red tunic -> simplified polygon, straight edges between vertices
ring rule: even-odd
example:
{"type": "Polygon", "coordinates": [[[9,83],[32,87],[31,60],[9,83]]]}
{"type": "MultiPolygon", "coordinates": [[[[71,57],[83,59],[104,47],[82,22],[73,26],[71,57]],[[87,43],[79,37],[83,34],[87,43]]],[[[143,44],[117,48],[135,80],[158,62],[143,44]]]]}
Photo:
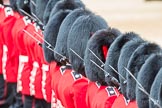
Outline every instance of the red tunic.
{"type": "MultiPolygon", "coordinates": [[[[35,51],[36,59],[40,65],[42,74],[41,82],[42,86],[41,90],[42,90],[43,97],[47,102],[51,102],[51,94],[52,96],[51,82],[50,70],[50,66],[45,60],[43,50],[41,46],[39,45],[38,45],[34,47],[35,51]]],[[[36,33],[40,34],[35,36],[41,43],[42,44],[43,42],[42,37],[43,39],[42,31],[40,30],[36,33]]]]}
{"type": "Polygon", "coordinates": [[[116,99],[113,104],[112,107],[113,108],[119,108],[120,105],[120,108],[126,108],[128,104],[127,100],[125,98],[121,93],[116,99]]]}
{"type": "Polygon", "coordinates": [[[2,34],[3,30],[2,25],[3,22],[8,16],[13,15],[14,15],[13,12],[12,10],[11,12],[12,9],[8,7],[4,7],[3,5],[0,5],[0,45],[1,51],[0,52],[0,56],[2,59],[1,58],[2,61],[1,62],[2,66],[1,64],[1,68],[2,72],[1,70],[0,74],[4,73],[3,74],[5,79],[6,79],[6,69],[7,55],[8,50],[6,45],[4,43],[3,32],[2,34]]]}
{"type": "MultiPolygon", "coordinates": [[[[14,12],[13,11],[11,8],[7,7],[5,7],[4,12],[5,10],[5,15],[7,16],[1,24],[2,36],[3,36],[4,44],[4,46],[5,44],[8,52],[7,53],[7,59],[5,69],[6,69],[6,73],[4,73],[5,78],[7,82],[17,82],[18,65],[18,54],[16,50],[15,46],[13,42],[12,34],[11,32],[14,25],[16,21],[20,16],[18,13],[14,12]]],[[[6,50],[5,48],[4,50],[6,50]]]]}
{"type": "Polygon", "coordinates": [[[138,108],[138,106],[136,102],[137,101],[131,101],[127,104],[129,105],[125,108],[138,108]]]}
{"type": "Polygon", "coordinates": [[[97,82],[90,82],[89,80],[89,82],[86,95],[86,103],[88,108],[92,108],[92,102],[95,96],[95,95],[100,87],[101,85],[97,82]]]}
{"type": "Polygon", "coordinates": [[[28,41],[26,46],[26,50],[28,55],[31,60],[32,66],[33,67],[32,70],[29,75],[29,91],[31,96],[35,96],[35,98],[42,99],[43,99],[42,88],[42,71],[41,64],[38,60],[37,62],[37,55],[38,51],[36,54],[35,47],[39,46],[38,45],[38,44],[36,40],[34,39],[36,36],[37,35],[33,32],[38,32],[39,29],[37,28],[35,23],[33,24],[29,24],[29,25],[26,29],[27,32],[28,30],[29,34],[25,33],[26,35],[24,39],[25,42],[25,40],[28,41]],[[30,34],[33,36],[28,35],[30,34]]]}
{"type": "Polygon", "coordinates": [[[56,63],[58,62],[54,62],[54,61],[50,63],[50,73],[52,80],[51,81],[51,85],[52,89],[55,93],[56,97],[59,98],[58,95],[58,87],[59,81],[62,76],[62,75],[61,71],[62,73],[61,68],[63,67],[59,67],[61,66],[56,63]]]}
{"type": "Polygon", "coordinates": [[[88,80],[84,77],[82,75],[78,74],[70,69],[66,67],[63,71],[63,75],[60,79],[58,86],[58,91],[59,89],[58,96],[64,107],[65,106],[67,108],[85,108],[87,107],[86,102],[86,93],[88,85],[88,80]]]}
{"type": "MultiPolygon", "coordinates": [[[[2,33],[0,29],[0,60],[1,58],[0,63],[0,75],[2,75],[2,64],[3,50],[3,42],[2,33]]],[[[4,10],[4,6],[0,4],[0,23],[5,19],[4,10]]]]}
{"type": "MultiPolygon", "coordinates": [[[[23,37],[24,39],[24,35],[23,28],[24,30],[26,26],[30,23],[31,23],[31,21],[28,17],[20,16],[22,17],[16,20],[18,21],[16,21],[12,30],[13,41],[15,46],[16,46],[17,51],[19,54],[19,62],[18,71],[17,86],[17,91],[20,92],[21,92],[23,88],[22,83],[22,72],[25,65],[29,60],[28,55],[27,57],[27,53],[25,49],[24,41],[23,37]]],[[[26,70],[24,71],[28,71],[30,70],[26,70]]]]}
{"type": "Polygon", "coordinates": [[[51,104],[51,108],[64,108],[60,100],[58,99],[57,98],[55,93],[52,89],[52,95],[51,104]]]}
{"type": "Polygon", "coordinates": [[[5,11],[6,8],[2,5],[0,3],[0,23],[2,23],[7,16],[6,12],[5,11]]]}
{"type": "Polygon", "coordinates": [[[58,63],[54,61],[50,63],[50,70],[51,82],[52,94],[51,107],[54,108],[63,108],[63,106],[61,102],[58,97],[58,91],[59,93],[58,88],[58,84],[60,79],[62,75],[60,69],[60,65],[58,65],[58,63]]]}
{"type": "MultiPolygon", "coordinates": [[[[27,95],[33,95],[31,92],[30,84],[30,80],[31,72],[33,68],[33,62],[31,58],[31,56],[28,50],[29,47],[31,43],[30,43],[32,40],[33,39],[29,37],[28,34],[27,34],[23,32],[22,35],[23,40],[22,40],[24,44],[24,47],[22,47],[20,49],[23,53],[24,55],[26,51],[26,55],[27,55],[26,57],[28,58],[28,62],[24,62],[24,67],[22,71],[21,82],[22,80],[22,94],[27,95]],[[24,51],[23,49],[24,48],[24,51]]],[[[34,32],[32,31],[34,30],[30,27],[33,25],[28,24],[30,25],[28,25],[23,29],[29,32],[30,33],[34,32]]]]}
{"type": "Polygon", "coordinates": [[[119,94],[118,90],[116,88],[109,86],[101,86],[98,90],[94,97],[94,99],[92,101],[92,108],[111,108],[115,100],[119,94]]]}
{"type": "Polygon", "coordinates": [[[82,76],[83,77],[78,79],[73,83],[72,88],[73,92],[73,96],[74,104],[75,108],[87,108],[86,99],[86,95],[88,84],[88,79],[82,76]]]}

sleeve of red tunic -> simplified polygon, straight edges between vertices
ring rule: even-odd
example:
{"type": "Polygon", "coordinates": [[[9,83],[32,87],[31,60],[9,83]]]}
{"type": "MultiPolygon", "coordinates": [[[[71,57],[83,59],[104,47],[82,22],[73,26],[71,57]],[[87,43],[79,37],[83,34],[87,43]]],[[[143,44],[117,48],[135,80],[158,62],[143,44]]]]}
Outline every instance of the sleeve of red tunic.
{"type": "MultiPolygon", "coordinates": [[[[23,55],[22,56],[22,51],[25,52],[26,51],[21,50],[20,50],[19,46],[25,47],[24,46],[24,44],[19,44],[17,43],[18,37],[19,34],[20,36],[20,33],[18,33],[18,29],[16,28],[20,28],[21,28],[22,24],[20,22],[20,27],[19,26],[18,27],[16,23],[17,23],[21,20],[18,21],[18,19],[15,24],[12,30],[13,41],[16,48],[14,49],[17,51],[19,60],[18,70],[17,81],[17,92],[22,92],[22,88],[23,89],[21,77],[22,77],[22,73],[25,63],[28,62],[28,58],[29,59],[25,53],[23,53],[23,55]]],[[[22,41],[20,42],[23,43],[23,39],[21,38],[22,39],[18,41],[22,41]]],[[[23,37],[23,35],[21,32],[21,37],[23,37]]]]}
{"type": "Polygon", "coordinates": [[[3,45],[0,41],[0,76],[2,73],[2,62],[3,50],[3,45]]]}
{"type": "Polygon", "coordinates": [[[60,66],[56,64],[58,63],[54,61],[50,63],[50,71],[51,81],[51,85],[52,89],[55,93],[55,94],[58,98],[57,94],[58,94],[56,90],[57,86],[58,88],[58,83],[61,75],[59,71],[60,67],[60,66]]]}
{"type": "Polygon", "coordinates": [[[58,63],[54,61],[50,63],[50,73],[51,81],[52,95],[52,100],[51,104],[52,108],[57,108],[57,107],[59,108],[63,108],[62,102],[59,100],[58,94],[59,90],[58,92],[58,87],[59,81],[62,75],[61,73],[61,69],[59,68],[61,68],[59,64],[58,66],[58,63]]]}
{"type": "Polygon", "coordinates": [[[116,88],[108,86],[101,86],[97,92],[92,102],[92,108],[111,108],[115,100],[119,94],[118,90],[116,88]]]}
{"type": "Polygon", "coordinates": [[[16,50],[15,46],[13,42],[12,34],[11,32],[13,27],[15,23],[18,18],[18,17],[17,13],[15,13],[11,10],[6,12],[8,13],[8,12],[12,14],[7,16],[9,17],[6,17],[4,21],[1,23],[4,42],[4,43],[7,47],[8,50],[7,55],[6,70],[6,77],[7,82],[17,82],[17,78],[18,66],[18,54],[16,50]]]}
{"type": "MultiPolygon", "coordinates": [[[[0,74],[2,74],[2,63],[3,49],[3,42],[1,28],[0,31],[0,74]]],[[[5,17],[4,15],[3,8],[4,10],[4,6],[0,4],[0,23],[2,22],[5,17]]],[[[0,26],[1,26],[2,25],[0,25],[0,26]]]]}
{"type": "MultiPolygon", "coordinates": [[[[23,86],[22,90],[22,94],[28,95],[32,94],[30,92],[30,84],[29,86],[30,82],[30,78],[31,74],[30,72],[32,71],[33,67],[33,61],[31,59],[30,55],[28,55],[27,48],[29,45],[31,41],[30,42],[31,37],[30,39],[29,37],[26,33],[22,32],[21,31],[21,35],[19,32],[19,36],[22,36],[23,40],[24,47],[18,47],[23,49],[19,49],[22,50],[24,53],[24,50],[28,58],[28,62],[24,64],[24,68],[23,68],[21,80],[22,80],[22,88],[23,86]]],[[[30,25],[28,25],[23,29],[27,30],[30,25]]]]}
{"type": "Polygon", "coordinates": [[[125,108],[138,108],[137,102],[135,101],[131,101],[127,104],[129,105],[125,108]]]}
{"type": "Polygon", "coordinates": [[[12,30],[13,41],[21,55],[26,55],[26,53],[25,49],[23,36],[24,34],[23,30],[25,30],[25,27],[29,24],[31,24],[31,20],[27,17],[26,16],[22,16],[18,19],[16,20],[18,21],[16,21],[12,30]]]}
{"type": "Polygon", "coordinates": [[[25,32],[25,37],[24,39],[23,37],[24,41],[28,41],[28,43],[26,47],[27,55],[28,53],[29,59],[30,57],[33,62],[36,55],[34,51],[34,48],[36,44],[36,40],[33,39],[34,35],[35,35],[34,32],[35,32],[35,28],[33,24],[34,23],[30,24],[25,28],[27,29],[25,29],[29,34],[28,34],[26,33],[25,32]],[[33,37],[32,37],[29,35],[30,33],[33,37]]]}
{"type": "MultiPolygon", "coordinates": [[[[50,65],[45,61],[42,47],[39,45],[38,45],[34,48],[35,50],[37,52],[35,52],[38,63],[39,61],[41,65],[42,75],[42,91],[43,97],[47,102],[51,102],[52,89],[51,88],[51,78],[49,70],[50,72],[50,65]]],[[[42,37],[43,39],[43,35],[41,30],[40,29],[37,33],[39,34],[37,36],[36,34],[36,38],[41,42],[42,45],[43,42],[42,37]]]]}
{"type": "Polygon", "coordinates": [[[62,67],[60,72],[63,72],[63,74],[60,78],[59,82],[58,83],[58,89],[57,87],[58,91],[58,97],[65,108],[75,108],[74,105],[73,98],[72,85],[74,81],[72,75],[71,76],[72,69],[67,69],[62,67]]]}
{"type": "MultiPolygon", "coordinates": [[[[26,43],[26,47],[25,48],[27,52],[27,54],[31,61],[32,69],[29,76],[29,92],[31,96],[35,96],[40,98],[44,97],[41,95],[41,92],[37,92],[36,93],[36,89],[39,89],[39,91],[41,90],[40,84],[41,86],[41,81],[39,81],[39,84],[37,84],[35,83],[37,79],[38,79],[40,78],[36,77],[38,73],[36,72],[40,71],[40,67],[37,61],[35,61],[35,55],[34,48],[36,44],[35,40],[29,35],[27,33],[23,34],[25,35],[24,42],[26,43]],[[37,85],[38,87],[35,86],[37,85]]],[[[28,33],[32,35],[34,35],[35,27],[34,28],[33,24],[30,24],[25,28],[28,33]]],[[[39,77],[41,77],[40,75],[39,77]]]]}
{"type": "Polygon", "coordinates": [[[120,108],[126,108],[128,104],[128,103],[125,97],[121,94],[119,94],[119,95],[114,102],[112,106],[112,108],[119,108],[120,105],[120,108]]]}
{"type": "Polygon", "coordinates": [[[1,24],[6,17],[4,9],[5,9],[5,8],[2,4],[0,7],[0,22],[1,24]]]}
{"type": "Polygon", "coordinates": [[[80,74],[79,74],[75,72],[71,69],[65,69],[65,70],[62,77],[61,78],[59,82],[58,89],[59,90],[58,94],[61,102],[62,102],[63,106],[65,106],[67,108],[85,108],[87,107],[86,102],[86,93],[88,84],[88,80],[80,74]]]}
{"type": "Polygon", "coordinates": [[[95,96],[95,95],[100,87],[102,85],[97,82],[93,82],[89,81],[86,94],[86,103],[88,108],[92,108],[92,102],[95,96]]]}
{"type": "MultiPolygon", "coordinates": [[[[32,40],[32,41],[29,47],[30,53],[32,57],[34,63],[33,64],[33,69],[31,73],[32,77],[31,78],[33,82],[34,89],[32,89],[36,91],[35,92],[34,96],[39,99],[44,99],[43,94],[44,91],[42,91],[42,86],[46,85],[43,83],[42,82],[42,77],[43,75],[41,62],[38,57],[39,57],[41,53],[40,51],[38,52],[37,53],[36,48],[40,48],[40,46],[38,44],[38,39],[36,34],[34,33],[37,32],[39,33],[40,29],[35,22],[32,27],[31,25],[32,30],[31,28],[30,34],[33,36],[29,36],[32,40]],[[33,75],[33,71],[36,69],[37,69],[34,73],[33,75]]],[[[46,72],[48,69],[45,69],[46,72]]]]}
{"type": "MultiPolygon", "coordinates": [[[[82,77],[76,80],[75,81],[72,86],[74,97],[73,96],[74,104],[75,108],[88,108],[86,102],[86,95],[88,84],[88,79],[81,75],[80,76],[82,77]]],[[[80,75],[75,76],[77,77],[80,75]]]]}

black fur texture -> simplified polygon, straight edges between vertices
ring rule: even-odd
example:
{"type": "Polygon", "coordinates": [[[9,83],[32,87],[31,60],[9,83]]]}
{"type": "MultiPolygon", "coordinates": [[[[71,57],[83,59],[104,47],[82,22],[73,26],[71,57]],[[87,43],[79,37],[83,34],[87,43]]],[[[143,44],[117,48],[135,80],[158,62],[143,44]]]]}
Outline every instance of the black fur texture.
{"type": "Polygon", "coordinates": [[[160,106],[162,106],[162,83],[160,86],[160,90],[158,95],[159,97],[158,98],[160,106]]]}
{"type": "MultiPolygon", "coordinates": [[[[65,18],[71,11],[67,10],[63,10],[61,11],[60,11],[51,18],[50,19],[45,28],[44,33],[44,39],[52,45],[52,50],[54,50],[54,49],[56,42],[57,37],[59,30],[60,26],[62,22],[65,18]]],[[[47,48],[48,44],[44,42],[43,44],[43,48],[44,54],[46,61],[50,63],[51,61],[55,60],[53,55],[53,51],[50,50],[47,48]]]]}
{"type": "MultiPolygon", "coordinates": [[[[104,62],[105,64],[106,58],[104,56],[102,47],[105,46],[106,46],[108,50],[111,44],[115,39],[115,38],[121,34],[119,30],[112,28],[108,28],[110,29],[105,29],[96,31],[89,40],[86,48],[84,62],[85,60],[85,71],[87,78],[94,82],[97,81],[101,84],[103,85],[107,84],[105,82],[105,75],[103,71],[90,61],[91,60],[92,60],[101,67],[101,64],[102,66],[104,62]],[[92,52],[89,51],[91,50],[92,52]],[[94,54],[91,53],[93,52],[94,54]],[[101,60],[102,62],[99,61],[101,60]]],[[[104,68],[103,66],[102,68],[104,68]]]]}
{"type": "Polygon", "coordinates": [[[43,17],[46,6],[49,0],[36,0],[36,15],[39,19],[39,21],[40,19],[42,23],[43,21],[43,17]]]}
{"type": "Polygon", "coordinates": [[[18,11],[16,3],[17,0],[10,0],[10,4],[11,8],[15,11],[18,11]]]}
{"type": "Polygon", "coordinates": [[[77,18],[81,16],[90,14],[91,12],[82,8],[77,8],[79,9],[76,9],[73,11],[68,15],[67,16],[62,23],[59,30],[57,39],[55,48],[54,50],[59,53],[59,54],[55,53],[54,54],[54,55],[56,59],[56,61],[60,62],[60,61],[62,57],[63,56],[58,55],[61,54],[61,55],[65,56],[68,60],[69,56],[68,58],[67,44],[67,40],[69,32],[74,22],[77,18]]]}
{"type": "Polygon", "coordinates": [[[72,26],[70,31],[69,31],[67,47],[68,48],[69,60],[72,65],[72,68],[77,72],[85,76],[84,63],[84,61],[80,59],[77,55],[73,53],[70,49],[74,50],[82,59],[84,59],[84,55],[87,44],[88,41],[91,36],[91,33],[93,33],[97,31],[97,30],[104,29],[108,28],[108,26],[105,20],[99,16],[92,14],[88,15],[81,16],[76,20],[72,26]]]}
{"type": "MultiPolygon", "coordinates": [[[[159,71],[162,66],[162,55],[160,54],[152,54],[146,61],[142,67],[141,68],[137,77],[137,79],[139,82],[147,92],[148,93],[150,94],[150,91],[151,87],[156,75],[159,71]]],[[[138,85],[136,85],[136,97],[137,103],[139,108],[149,108],[149,97],[143,92],[138,88],[138,85]]]]}
{"type": "Polygon", "coordinates": [[[43,23],[46,25],[49,19],[50,14],[53,8],[58,1],[61,1],[59,0],[49,0],[45,9],[43,17],[43,23]]]}
{"type": "Polygon", "coordinates": [[[17,0],[17,2],[16,2],[19,13],[26,16],[26,15],[19,10],[20,9],[21,9],[28,13],[29,14],[31,14],[30,9],[30,0],[17,0]]]}
{"type": "Polygon", "coordinates": [[[36,6],[33,4],[36,4],[36,0],[30,0],[30,8],[31,14],[37,15],[36,14],[36,6]]]}
{"type": "Polygon", "coordinates": [[[50,13],[50,17],[56,14],[58,11],[67,9],[71,10],[75,10],[74,9],[83,7],[84,9],[84,4],[79,0],[61,0],[57,2],[52,10],[51,15],[50,13]]]}
{"type": "MultiPolygon", "coordinates": [[[[145,42],[147,43],[144,43],[141,45],[135,50],[130,58],[129,63],[128,61],[127,69],[133,74],[136,79],[137,77],[137,76],[142,66],[145,62],[146,60],[151,54],[160,52],[161,50],[161,49],[158,45],[151,43],[145,42]]],[[[131,100],[135,100],[136,98],[136,89],[135,91],[136,82],[131,76],[130,74],[127,74],[127,97],[131,100]]]]}
{"type": "MultiPolygon", "coordinates": [[[[117,68],[118,62],[118,61],[122,47],[129,41],[131,40],[135,40],[140,39],[140,37],[136,35],[135,36],[133,32],[129,32],[131,33],[126,33],[116,38],[114,42],[110,45],[109,52],[109,53],[106,60],[105,66],[105,70],[108,72],[109,72],[110,75],[114,77],[118,80],[119,80],[119,78],[118,74],[113,71],[115,70],[111,70],[113,69],[109,67],[111,66],[116,70],[118,71],[118,66],[117,68]]],[[[109,78],[105,78],[105,82],[106,81],[108,85],[112,85],[113,87],[111,80],[109,78]]]]}
{"type": "MultiPolygon", "coordinates": [[[[160,95],[161,90],[160,92],[161,87],[160,89],[162,82],[162,67],[156,76],[152,85],[150,93],[150,96],[158,102],[160,101],[160,97],[159,99],[160,95]]],[[[154,102],[150,100],[149,101],[149,108],[160,108],[155,104],[154,103],[154,102]]]]}
{"type": "MultiPolygon", "coordinates": [[[[122,94],[127,98],[126,93],[126,82],[127,78],[126,77],[127,73],[124,67],[127,67],[128,62],[132,54],[138,46],[144,42],[142,39],[136,39],[138,40],[133,40],[126,43],[121,50],[121,51],[118,62],[118,71],[121,76],[119,76],[119,80],[122,94]],[[122,78],[124,77],[125,79],[122,78]]],[[[135,35],[139,36],[137,34],[133,34],[135,35]]]]}

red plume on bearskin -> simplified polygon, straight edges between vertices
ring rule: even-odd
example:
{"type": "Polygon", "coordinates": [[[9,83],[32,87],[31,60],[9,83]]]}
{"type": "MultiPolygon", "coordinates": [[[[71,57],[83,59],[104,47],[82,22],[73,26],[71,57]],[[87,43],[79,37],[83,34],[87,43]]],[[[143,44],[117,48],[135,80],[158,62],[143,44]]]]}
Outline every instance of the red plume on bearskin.
{"type": "Polygon", "coordinates": [[[85,60],[84,58],[85,64],[85,68],[86,76],[92,81],[97,81],[103,85],[105,85],[105,73],[99,68],[90,61],[92,60],[96,63],[103,68],[102,65],[103,65],[102,63],[104,63],[105,63],[107,54],[110,46],[115,39],[117,37],[121,34],[119,30],[112,28],[107,28],[109,29],[105,29],[99,30],[93,34],[91,38],[89,40],[86,48],[85,55],[85,60]],[[101,60],[102,62],[101,64],[101,60]]]}

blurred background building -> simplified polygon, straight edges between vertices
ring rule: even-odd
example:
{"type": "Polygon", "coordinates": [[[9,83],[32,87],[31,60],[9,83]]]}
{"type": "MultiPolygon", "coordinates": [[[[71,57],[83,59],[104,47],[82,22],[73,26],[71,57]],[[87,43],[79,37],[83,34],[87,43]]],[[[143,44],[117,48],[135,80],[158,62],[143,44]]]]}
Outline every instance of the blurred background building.
{"type": "Polygon", "coordinates": [[[99,15],[101,15],[108,23],[111,27],[113,27],[117,28],[123,32],[126,32],[133,31],[137,33],[143,37],[143,38],[152,42],[155,42],[162,46],[162,1],[160,0],[82,0],[87,6],[88,8],[99,15]]]}

